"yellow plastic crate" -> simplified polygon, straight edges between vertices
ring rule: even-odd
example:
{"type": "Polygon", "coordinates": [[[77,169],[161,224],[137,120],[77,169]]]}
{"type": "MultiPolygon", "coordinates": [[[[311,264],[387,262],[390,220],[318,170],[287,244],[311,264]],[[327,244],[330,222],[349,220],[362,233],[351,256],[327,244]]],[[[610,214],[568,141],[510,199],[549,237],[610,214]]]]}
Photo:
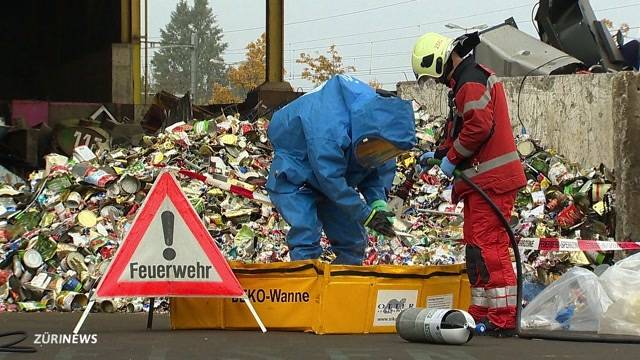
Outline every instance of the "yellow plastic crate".
{"type": "MultiPolygon", "coordinates": [[[[439,266],[353,266],[333,265],[315,261],[300,261],[286,263],[256,264],[230,263],[232,268],[267,328],[273,330],[307,331],[319,334],[395,333],[395,318],[399,312],[408,307],[449,307],[467,309],[469,302],[469,290],[461,288],[468,285],[463,265],[439,266]]],[[[173,298],[171,302],[171,323],[173,329],[257,329],[257,324],[244,304],[239,300],[216,298],[173,298]]]]}

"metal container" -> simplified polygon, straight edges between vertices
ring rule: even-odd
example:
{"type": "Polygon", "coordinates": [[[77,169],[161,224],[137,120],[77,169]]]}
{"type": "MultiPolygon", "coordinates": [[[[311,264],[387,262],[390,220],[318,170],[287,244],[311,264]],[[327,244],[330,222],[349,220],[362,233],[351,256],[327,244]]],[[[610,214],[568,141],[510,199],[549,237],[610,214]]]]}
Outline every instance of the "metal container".
{"type": "Polygon", "coordinates": [[[574,204],[571,204],[557,214],[556,220],[559,225],[562,229],[567,229],[575,225],[584,218],[584,215],[580,209],[574,204]]]}
{"type": "Polygon", "coordinates": [[[517,150],[520,155],[525,158],[530,156],[534,154],[537,150],[537,149],[534,142],[530,140],[526,140],[519,142],[517,145],[517,150]]]}
{"type": "Polygon", "coordinates": [[[85,294],[81,294],[76,292],[66,291],[62,291],[56,298],[56,305],[60,310],[67,311],[81,310],[83,308],[88,305],[88,298],[85,294]]]}
{"type": "Polygon", "coordinates": [[[120,179],[119,184],[121,189],[126,193],[130,194],[134,194],[138,191],[139,191],[141,187],[141,183],[140,182],[136,177],[129,175],[125,175],[120,179]]]}
{"type": "Polygon", "coordinates": [[[23,256],[22,260],[25,266],[30,269],[36,269],[40,267],[43,263],[43,259],[41,255],[37,250],[33,249],[28,249],[30,250],[26,250],[23,256]]]}
{"type": "Polygon", "coordinates": [[[612,184],[608,184],[596,183],[598,184],[593,184],[592,189],[592,202],[596,203],[604,199],[604,195],[609,191],[612,186],[612,184]]]}
{"type": "Polygon", "coordinates": [[[18,278],[20,278],[24,272],[24,268],[18,254],[15,254],[12,259],[13,270],[13,274],[18,278]]]}
{"type": "Polygon", "coordinates": [[[45,304],[46,311],[47,310],[53,310],[55,307],[55,298],[53,298],[52,294],[47,294],[49,295],[45,295],[40,301],[41,303],[45,304]]]}
{"type": "Polygon", "coordinates": [[[34,244],[34,249],[38,251],[42,257],[44,261],[52,259],[56,253],[57,246],[57,242],[52,239],[48,236],[41,234],[38,238],[35,245],[34,244]]]}
{"type": "Polygon", "coordinates": [[[68,270],[74,270],[78,271],[73,267],[78,265],[79,264],[83,264],[84,262],[84,256],[80,253],[75,251],[73,252],[69,252],[66,257],[65,260],[66,265],[68,270]]]}
{"type": "Polygon", "coordinates": [[[94,167],[90,167],[86,169],[84,176],[84,182],[85,182],[100,188],[105,188],[113,181],[118,179],[118,175],[111,174],[102,169],[99,169],[94,167]]]}
{"type": "Polygon", "coordinates": [[[117,219],[123,216],[123,212],[118,207],[111,205],[105,205],[100,211],[100,216],[104,218],[110,218],[117,219]]]}
{"type": "Polygon", "coordinates": [[[101,301],[100,302],[100,311],[106,313],[113,313],[117,311],[118,305],[115,300],[111,299],[106,299],[101,301]]]}
{"type": "Polygon", "coordinates": [[[79,224],[86,228],[90,228],[95,226],[97,223],[97,218],[96,214],[92,211],[88,210],[82,210],[77,216],[77,220],[79,224]]]}
{"type": "Polygon", "coordinates": [[[74,191],[75,192],[70,192],[65,201],[64,204],[67,208],[71,209],[75,209],[79,208],[82,203],[82,197],[79,193],[74,191]]]}
{"type": "Polygon", "coordinates": [[[140,312],[143,310],[143,306],[142,302],[131,302],[127,304],[126,307],[127,312],[133,313],[134,312],[140,312]]]}
{"type": "Polygon", "coordinates": [[[396,319],[396,329],[398,334],[404,339],[411,342],[419,342],[458,345],[464,344],[472,339],[476,325],[471,315],[462,310],[446,309],[409,308],[401,312],[396,319]]]}
{"type": "Polygon", "coordinates": [[[36,271],[27,269],[28,270],[25,270],[20,278],[20,282],[23,284],[29,283],[33,278],[35,274],[34,274],[35,272],[36,271]]]}
{"type": "Polygon", "coordinates": [[[63,290],[68,291],[76,292],[81,291],[83,287],[81,282],[74,276],[67,278],[62,287],[63,290]]]}

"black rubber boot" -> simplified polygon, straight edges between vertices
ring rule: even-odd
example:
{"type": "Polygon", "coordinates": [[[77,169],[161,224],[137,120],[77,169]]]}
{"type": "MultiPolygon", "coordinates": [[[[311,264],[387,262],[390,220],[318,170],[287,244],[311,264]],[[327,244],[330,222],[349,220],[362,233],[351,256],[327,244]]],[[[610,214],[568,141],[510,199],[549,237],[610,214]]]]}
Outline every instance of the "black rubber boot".
{"type": "Polygon", "coordinates": [[[477,331],[476,334],[478,336],[490,336],[500,338],[513,337],[517,335],[516,330],[514,329],[508,329],[500,328],[496,326],[491,322],[487,319],[483,319],[485,320],[480,321],[476,327],[478,328],[480,324],[484,325],[484,331],[477,331]]]}

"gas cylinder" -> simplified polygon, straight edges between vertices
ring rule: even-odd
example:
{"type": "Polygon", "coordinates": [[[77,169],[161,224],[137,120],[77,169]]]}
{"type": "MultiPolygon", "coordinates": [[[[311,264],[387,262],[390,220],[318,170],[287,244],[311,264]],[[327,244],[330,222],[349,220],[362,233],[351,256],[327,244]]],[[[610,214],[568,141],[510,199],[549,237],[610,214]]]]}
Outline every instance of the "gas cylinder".
{"type": "Polygon", "coordinates": [[[410,308],[401,312],[396,319],[396,329],[398,334],[404,339],[411,342],[419,342],[458,345],[464,344],[471,340],[475,332],[484,332],[484,327],[482,323],[477,326],[470,314],[462,310],[448,309],[410,308]]]}

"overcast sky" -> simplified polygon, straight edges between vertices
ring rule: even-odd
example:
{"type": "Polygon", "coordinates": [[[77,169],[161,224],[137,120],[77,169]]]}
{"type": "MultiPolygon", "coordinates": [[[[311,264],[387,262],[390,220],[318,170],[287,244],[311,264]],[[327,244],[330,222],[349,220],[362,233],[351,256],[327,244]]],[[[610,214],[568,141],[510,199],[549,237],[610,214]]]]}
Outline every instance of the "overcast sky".
{"type": "MultiPolygon", "coordinates": [[[[449,0],[445,1],[423,0],[323,0],[285,0],[285,44],[285,59],[286,79],[296,88],[311,89],[310,83],[299,78],[304,66],[294,63],[300,52],[324,53],[330,44],[336,44],[345,64],[355,66],[358,70],[353,75],[365,81],[376,79],[389,89],[395,88],[396,82],[412,78],[410,55],[413,44],[417,37],[426,32],[432,31],[441,32],[453,37],[460,35],[463,31],[452,31],[443,26],[450,22],[467,28],[478,24],[496,25],[513,16],[520,29],[537,37],[531,21],[531,10],[536,1],[518,0],[449,0]]],[[[244,59],[244,48],[248,42],[255,40],[264,30],[265,20],[265,0],[209,0],[217,21],[224,33],[224,39],[229,45],[224,57],[226,63],[235,63],[244,59]]],[[[632,27],[631,36],[640,37],[640,1],[620,0],[591,0],[597,18],[610,18],[616,26],[625,21],[632,27]]],[[[169,21],[178,0],[149,0],[149,40],[159,41],[160,31],[169,21]]]]}

